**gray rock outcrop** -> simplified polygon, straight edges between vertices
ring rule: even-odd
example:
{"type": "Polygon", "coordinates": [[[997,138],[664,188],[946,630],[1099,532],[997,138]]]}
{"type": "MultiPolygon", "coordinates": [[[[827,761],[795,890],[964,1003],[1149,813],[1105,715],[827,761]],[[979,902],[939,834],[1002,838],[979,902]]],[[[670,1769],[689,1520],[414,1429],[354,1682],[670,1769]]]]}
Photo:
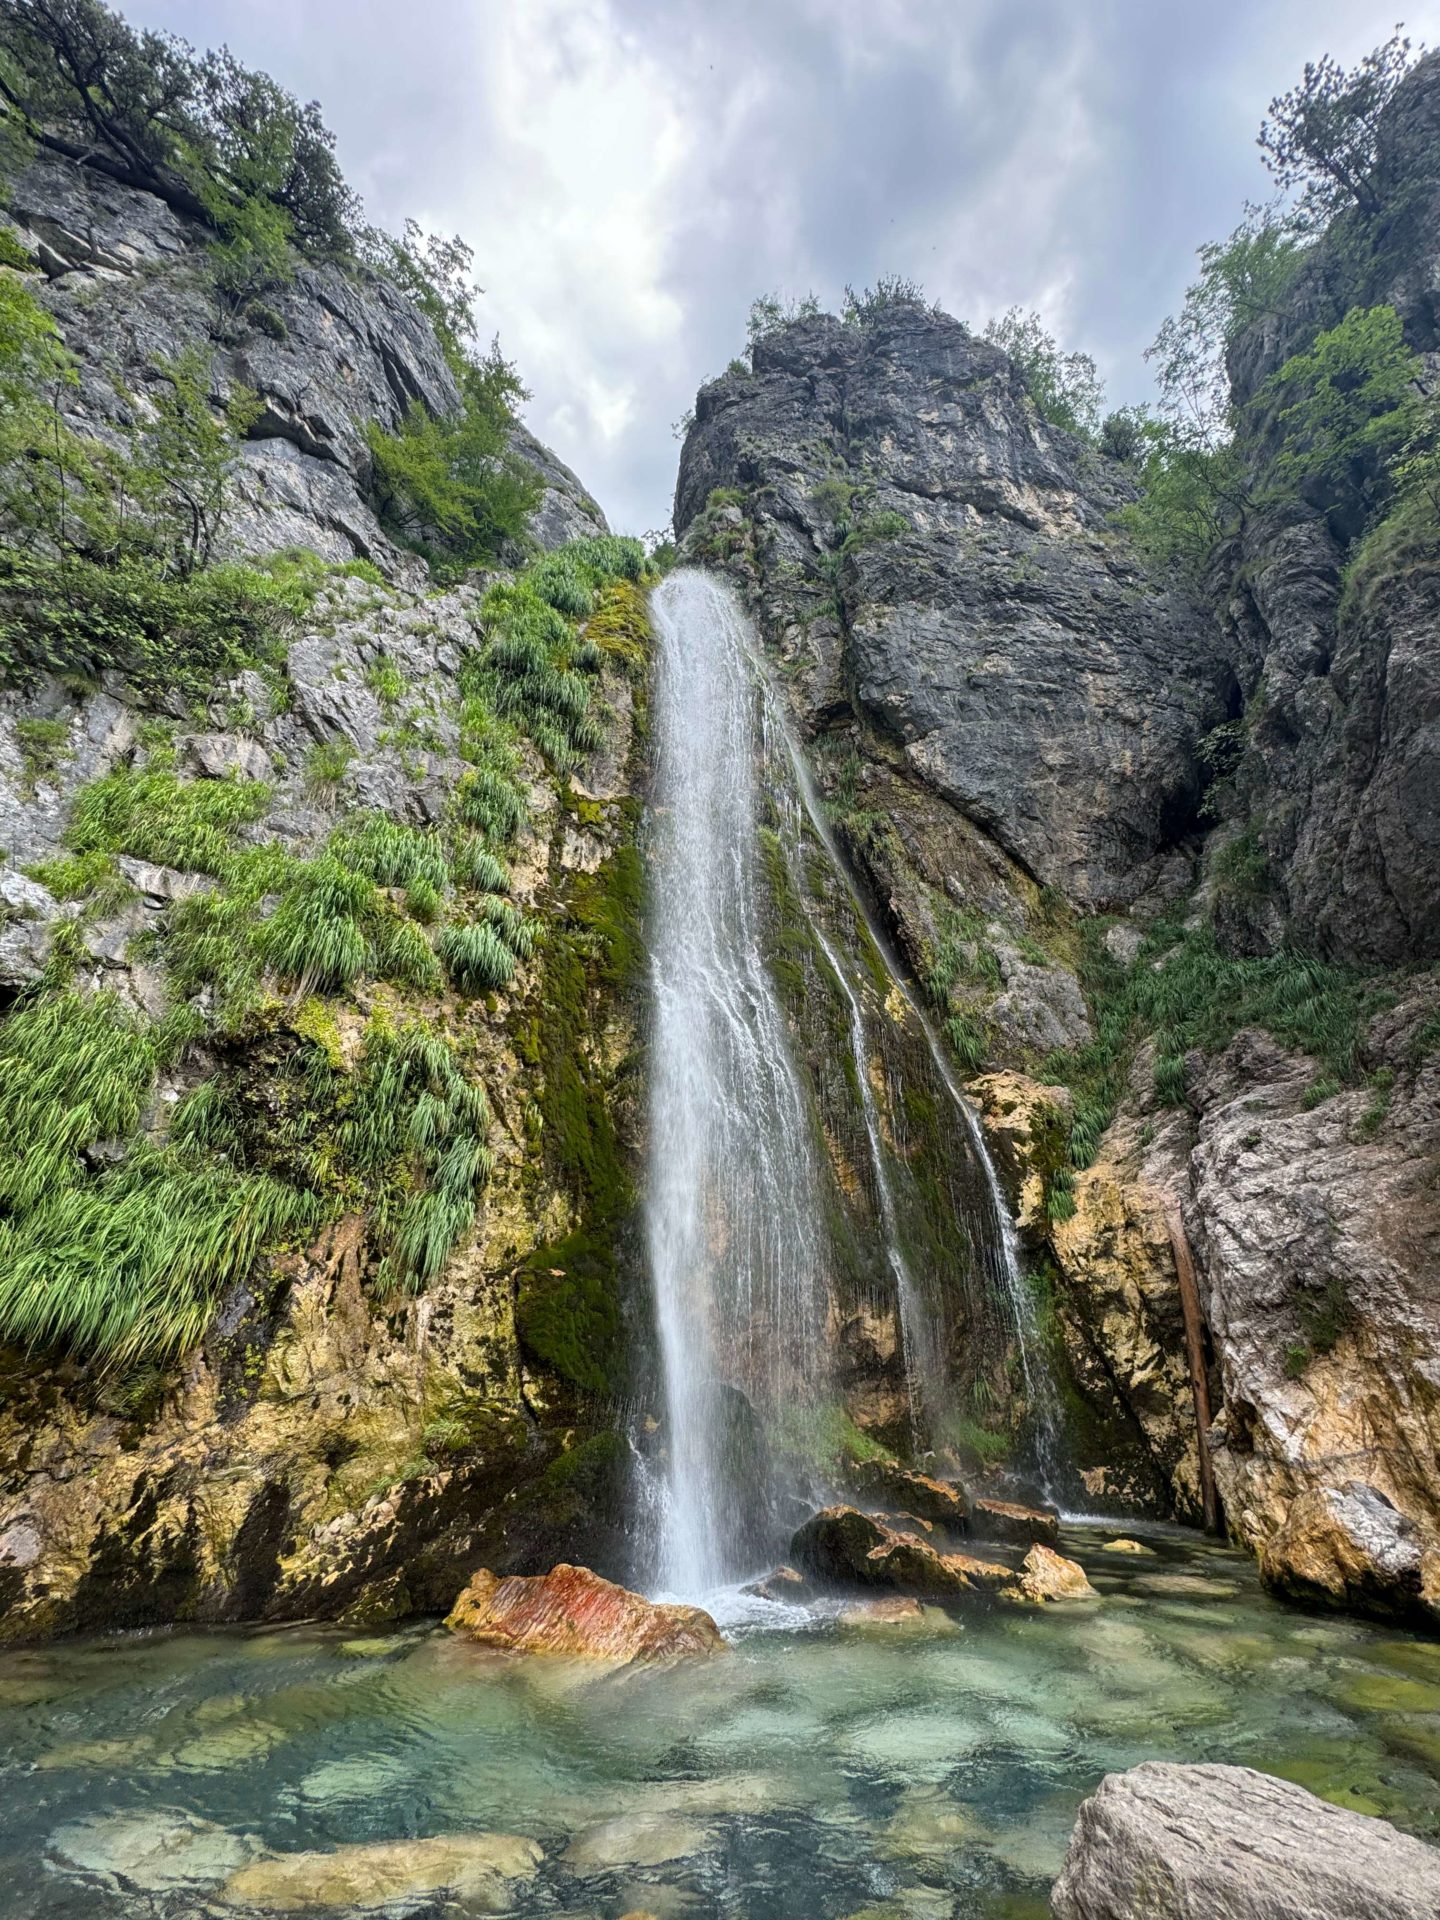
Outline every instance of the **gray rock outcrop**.
{"type": "MultiPolygon", "coordinates": [[[[389,574],[420,584],[419,565],[387,536],[368,501],[370,459],[364,429],[370,420],[392,429],[412,401],[443,417],[459,409],[459,392],[432,328],[395,287],[377,274],[302,263],[291,283],[271,293],[263,322],[226,323],[218,310],[205,257],[210,235],[156,197],[55,156],[42,154],[14,180],[5,213],[48,277],[40,290],[80,368],[77,385],[62,392],[62,407],[77,431],[102,437],[145,405],[160,364],[198,346],[211,351],[213,393],[220,402],[239,386],[256,394],[261,407],[241,452],[224,539],[233,552],[264,554],[300,545],[333,562],[365,556],[389,574]]],[[[571,471],[522,426],[513,441],[515,451],[539,472],[544,489],[531,531],[544,547],[606,529],[604,515],[571,471]]]]}
{"type": "Polygon", "coordinates": [[[1238,1766],[1147,1764],[1105,1778],[1096,1793],[1083,1804],[1050,1908],[1055,1920],[1434,1920],[1440,1912],[1440,1852],[1381,1820],[1340,1809],[1283,1780],[1238,1766]]]}
{"type": "MultiPolygon", "coordinates": [[[[1440,574],[1423,543],[1398,564],[1345,580],[1365,518],[1352,501],[1335,504],[1321,489],[1304,487],[1280,507],[1250,512],[1228,560],[1225,617],[1230,651],[1241,660],[1247,700],[1244,748],[1233,782],[1232,814],[1255,838],[1266,859],[1266,892],[1253,913],[1261,943],[1288,926],[1305,942],[1356,965],[1424,965],[1440,951],[1440,661],[1433,639],[1440,608],[1440,574]]],[[[1434,290],[1440,257],[1440,55],[1418,62],[1382,118],[1374,183],[1376,213],[1347,212],[1316,245],[1280,307],[1244,331],[1230,349],[1231,388],[1242,406],[1294,354],[1356,307],[1394,306],[1432,387],[1439,362],[1434,290]]],[[[1264,494],[1263,448],[1255,491],[1264,494]]]]}
{"type": "Polygon", "coordinates": [[[825,315],[799,321],[756,343],[753,372],[731,371],[701,390],[681,461],[674,520],[681,534],[701,515],[715,487],[745,493],[762,609],[795,654],[800,699],[814,728],[833,726],[852,709],[901,748],[907,770],[1000,844],[1026,872],[1091,908],[1123,907],[1166,879],[1167,858],[1191,830],[1203,783],[1196,742],[1229,712],[1234,680],[1200,610],[1147,578],[1112,518],[1130,494],[1122,467],[1040,420],[1010,359],[949,317],[913,304],[852,326],[825,315]]]}

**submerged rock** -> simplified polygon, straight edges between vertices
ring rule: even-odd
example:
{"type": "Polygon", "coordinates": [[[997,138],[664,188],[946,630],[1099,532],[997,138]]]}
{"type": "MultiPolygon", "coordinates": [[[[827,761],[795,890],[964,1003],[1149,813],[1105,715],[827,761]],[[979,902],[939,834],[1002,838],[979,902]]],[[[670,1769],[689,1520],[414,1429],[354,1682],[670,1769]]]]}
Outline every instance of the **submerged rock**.
{"type": "Polygon", "coordinates": [[[1019,1504],[989,1499],[976,1499],[972,1514],[972,1527],[976,1534],[985,1539],[1020,1545],[1038,1541],[1053,1546],[1059,1539],[1059,1515],[1052,1509],[1038,1509],[1019,1504]]]}
{"type": "Polygon", "coordinates": [[[359,1913],[445,1891],[465,1896],[470,1910],[497,1911],[510,1904],[506,1888],[512,1881],[533,1876],[544,1856],[540,1847],[528,1838],[490,1834],[461,1834],[343,1846],[334,1850],[278,1854],[254,1861],[231,1875],[222,1893],[227,1904],[281,1913],[327,1908],[359,1913]]]}
{"type": "Polygon", "coordinates": [[[541,1577],[499,1576],[484,1570],[477,1572],[457,1600],[445,1624],[484,1645],[515,1651],[550,1653],[623,1662],[656,1660],[713,1653],[727,1645],[709,1614],[697,1607],[652,1602],[583,1568],[560,1564],[541,1577]]]}
{"type": "Polygon", "coordinates": [[[1433,1920],[1440,1907],[1440,1851],[1399,1832],[1384,1821],[1336,1808],[1288,1782],[1243,1767],[1150,1763],[1107,1777],[1082,1807],[1050,1906],[1055,1920],[1220,1920],[1433,1920]]]}
{"type": "Polygon", "coordinates": [[[896,1595],[891,1597],[860,1601],[850,1604],[838,1617],[840,1626],[861,1628],[885,1627],[915,1623],[922,1619],[922,1609],[918,1600],[911,1596],[896,1595]]]}

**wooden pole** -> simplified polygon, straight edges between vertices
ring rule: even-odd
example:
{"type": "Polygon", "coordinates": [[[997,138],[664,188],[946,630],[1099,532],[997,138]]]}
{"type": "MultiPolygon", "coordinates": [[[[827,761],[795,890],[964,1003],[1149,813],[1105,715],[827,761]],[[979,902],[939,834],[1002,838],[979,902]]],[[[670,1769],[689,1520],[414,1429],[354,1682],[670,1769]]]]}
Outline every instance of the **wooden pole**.
{"type": "Polygon", "coordinates": [[[1197,1442],[1203,1518],[1207,1532],[1220,1532],[1220,1511],[1208,1436],[1211,1414],[1203,1334],[1204,1323],[1192,1254],[1179,1209],[1173,1205],[1166,1208],[1167,1225],[1179,1287],[1197,1433],[1197,1442]]]}

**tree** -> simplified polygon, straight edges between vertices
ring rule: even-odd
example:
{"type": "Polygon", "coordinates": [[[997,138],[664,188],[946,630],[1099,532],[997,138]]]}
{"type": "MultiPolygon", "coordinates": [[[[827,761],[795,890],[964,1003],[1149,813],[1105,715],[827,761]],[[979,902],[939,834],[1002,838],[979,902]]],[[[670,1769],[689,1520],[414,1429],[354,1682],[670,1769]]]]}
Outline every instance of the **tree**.
{"type": "Polygon", "coordinates": [[[99,0],[7,0],[0,22],[0,108],[28,139],[126,183],[156,194],[178,210],[228,236],[235,221],[256,230],[259,209],[269,209],[304,251],[326,257],[348,254],[357,208],[334,159],[333,141],[314,103],[304,106],[268,76],[245,68],[225,50],[199,57],[185,41],[171,34],[134,30],[99,0]]]}
{"type": "Polygon", "coordinates": [[[474,342],[473,300],[482,290],[472,282],[473,250],[457,236],[447,238],[425,232],[416,221],[407,218],[401,240],[377,228],[368,228],[361,237],[361,254],[367,264],[397,286],[430,323],[454,371],[458,372],[474,342]]]}
{"type": "Polygon", "coordinates": [[[1422,362],[1407,348],[1399,316],[1392,307],[1352,308],[1338,326],[1318,335],[1309,349],[1290,358],[1266,384],[1259,398],[1283,443],[1269,470],[1275,489],[1305,491],[1328,511],[1354,501],[1366,514],[1390,492],[1390,462],[1411,432],[1422,362]]]}
{"type": "Polygon", "coordinates": [[[1306,64],[1300,84],[1273,99],[1257,140],[1267,167],[1283,191],[1301,188],[1300,210],[1308,226],[1317,226],[1349,204],[1373,215],[1380,208],[1373,182],[1380,118],[1419,52],[1397,27],[1395,33],[1348,71],[1330,56],[1306,64]]]}
{"type": "Polygon", "coordinates": [[[1099,430],[1104,391],[1093,357],[1079,352],[1063,353],[1036,312],[1024,313],[1017,305],[987,324],[983,338],[1002,349],[1015,363],[1040,416],[1051,424],[1094,441],[1099,430]]]}

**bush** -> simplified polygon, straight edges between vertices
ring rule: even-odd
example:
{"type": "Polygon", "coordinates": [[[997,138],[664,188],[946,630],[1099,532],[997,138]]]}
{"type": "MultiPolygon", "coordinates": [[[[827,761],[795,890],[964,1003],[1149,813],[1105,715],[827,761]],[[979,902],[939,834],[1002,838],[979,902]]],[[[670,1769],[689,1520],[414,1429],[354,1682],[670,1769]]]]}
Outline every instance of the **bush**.
{"type": "Polygon", "coordinates": [[[849,324],[864,325],[878,320],[893,309],[919,306],[929,310],[921,284],[899,274],[880,277],[874,286],[857,290],[849,285],[845,286],[841,317],[849,324]]]}
{"type": "Polygon", "coordinates": [[[1062,353],[1055,339],[1044,326],[1038,313],[1024,313],[1014,306],[1003,315],[986,323],[983,338],[1009,355],[1022,376],[1027,391],[1041,417],[1049,423],[1094,442],[1098,436],[1104,392],[1093,357],[1080,352],[1062,353]]]}
{"type": "Polygon", "coordinates": [[[415,400],[394,432],[372,421],[366,427],[377,509],[384,522],[444,575],[456,575],[497,555],[504,542],[521,536],[539,499],[542,484],[536,472],[510,450],[516,402],[526,396],[518,377],[494,344],[484,360],[465,363],[460,372],[462,411],[452,419],[438,419],[415,400]]]}

